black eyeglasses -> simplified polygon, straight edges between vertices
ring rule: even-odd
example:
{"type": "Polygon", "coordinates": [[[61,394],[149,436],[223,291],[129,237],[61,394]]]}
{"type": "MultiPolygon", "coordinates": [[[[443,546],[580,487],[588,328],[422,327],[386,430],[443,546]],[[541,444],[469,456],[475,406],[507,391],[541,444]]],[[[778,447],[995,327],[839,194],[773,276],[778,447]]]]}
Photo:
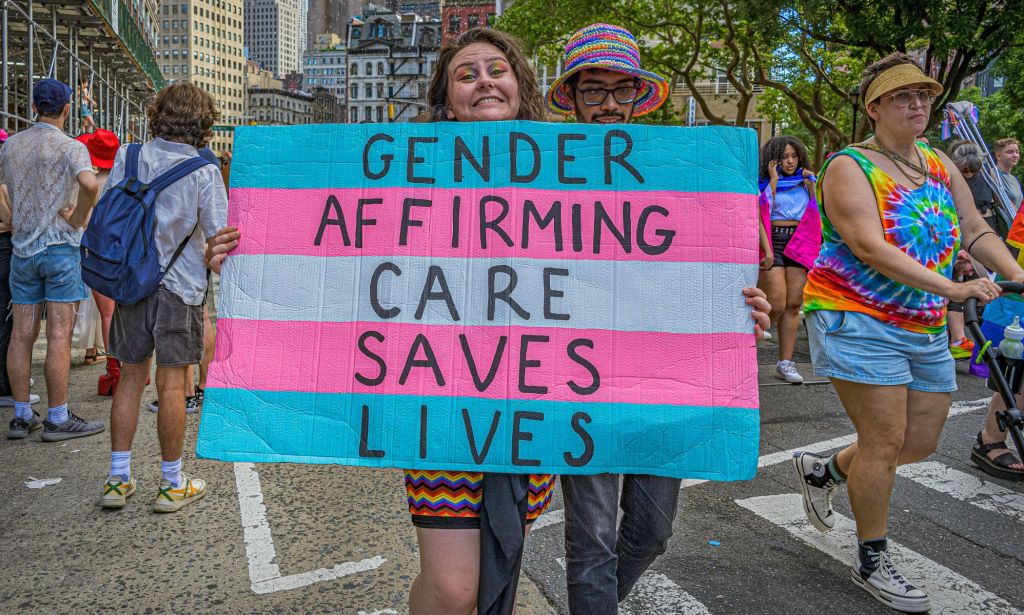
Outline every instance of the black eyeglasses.
{"type": "Polygon", "coordinates": [[[639,90],[637,86],[625,86],[611,89],[603,88],[597,88],[577,89],[582,96],[584,103],[589,106],[595,106],[603,104],[610,92],[616,102],[623,105],[630,104],[636,100],[639,90]]]}

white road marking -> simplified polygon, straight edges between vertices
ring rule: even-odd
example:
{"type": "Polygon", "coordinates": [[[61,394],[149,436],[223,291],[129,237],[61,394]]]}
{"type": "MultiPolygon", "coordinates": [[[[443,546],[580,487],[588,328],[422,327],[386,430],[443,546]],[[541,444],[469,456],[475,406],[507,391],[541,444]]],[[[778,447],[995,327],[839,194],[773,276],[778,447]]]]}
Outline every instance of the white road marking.
{"type": "Polygon", "coordinates": [[[899,476],[911,479],[920,484],[987,511],[995,512],[1024,522],[1024,495],[966,473],[948,467],[940,463],[927,461],[900,467],[897,472],[899,476]]]}
{"type": "Polygon", "coordinates": [[[328,569],[322,569],[282,577],[279,566],[275,562],[276,554],[258,474],[253,463],[235,463],[234,468],[242,523],[252,591],[258,594],[263,594],[298,588],[318,582],[331,580],[378,568],[387,560],[379,556],[354,562],[347,562],[328,569]]]}
{"type": "MultiPolygon", "coordinates": [[[[662,574],[647,571],[637,582],[627,599],[619,605],[619,615],[710,615],[710,611],[699,601],[666,576],[662,574]]],[[[563,571],[566,567],[565,558],[555,559],[563,571]]]]}
{"type": "MultiPolygon", "coordinates": [[[[1024,615],[1004,600],[963,576],[891,540],[889,546],[894,562],[911,582],[918,584],[930,596],[932,603],[931,614],[944,613],[962,615],[977,614],[1024,615]]],[[[855,534],[853,521],[839,514],[835,515],[836,521],[834,529],[828,534],[818,532],[807,521],[800,496],[795,494],[755,497],[735,502],[768,521],[783,528],[792,535],[839,561],[845,566],[850,566],[854,557],[855,534]]]]}
{"type": "Polygon", "coordinates": [[[548,526],[558,524],[564,522],[564,509],[560,509],[558,510],[544,512],[532,525],[531,531],[538,530],[548,526]]]}

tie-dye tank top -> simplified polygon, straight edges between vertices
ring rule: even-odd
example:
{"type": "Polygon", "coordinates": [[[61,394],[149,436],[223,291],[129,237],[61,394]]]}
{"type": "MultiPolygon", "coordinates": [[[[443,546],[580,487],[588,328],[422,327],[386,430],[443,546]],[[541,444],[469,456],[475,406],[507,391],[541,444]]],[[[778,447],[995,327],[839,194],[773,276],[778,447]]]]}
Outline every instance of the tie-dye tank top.
{"type": "Polygon", "coordinates": [[[954,259],[960,247],[960,231],[953,199],[948,187],[949,178],[946,168],[933,150],[920,142],[917,147],[926,160],[931,175],[921,187],[913,190],[904,187],[855,148],[846,148],[829,159],[821,170],[817,193],[822,223],[822,246],[804,290],[804,312],[820,310],[852,311],[867,314],[889,324],[914,332],[939,333],[945,326],[947,298],[894,281],[858,259],[828,219],[823,191],[828,164],[839,156],[848,155],[858,163],[873,188],[885,239],[926,267],[948,278],[952,277],[954,259]]]}

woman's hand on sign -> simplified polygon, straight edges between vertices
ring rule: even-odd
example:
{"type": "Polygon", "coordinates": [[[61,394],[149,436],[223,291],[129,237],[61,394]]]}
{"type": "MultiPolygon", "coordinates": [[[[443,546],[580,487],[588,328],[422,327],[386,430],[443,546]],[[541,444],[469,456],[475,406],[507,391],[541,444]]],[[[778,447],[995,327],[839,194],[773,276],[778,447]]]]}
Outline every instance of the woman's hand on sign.
{"type": "Polygon", "coordinates": [[[949,291],[946,296],[950,301],[959,302],[963,302],[970,298],[975,298],[983,305],[999,297],[1001,293],[1001,288],[985,276],[981,278],[961,283],[952,283],[949,291]]]}
{"type": "Polygon", "coordinates": [[[219,230],[215,236],[207,241],[206,254],[206,258],[207,266],[215,273],[220,274],[222,265],[227,255],[238,246],[238,241],[240,237],[240,231],[235,227],[226,227],[219,230]]]}
{"type": "Polygon", "coordinates": [[[746,304],[752,308],[751,316],[755,323],[755,333],[756,339],[761,339],[763,332],[770,328],[770,320],[769,315],[771,308],[765,293],[760,288],[753,287],[743,289],[746,304]]]}

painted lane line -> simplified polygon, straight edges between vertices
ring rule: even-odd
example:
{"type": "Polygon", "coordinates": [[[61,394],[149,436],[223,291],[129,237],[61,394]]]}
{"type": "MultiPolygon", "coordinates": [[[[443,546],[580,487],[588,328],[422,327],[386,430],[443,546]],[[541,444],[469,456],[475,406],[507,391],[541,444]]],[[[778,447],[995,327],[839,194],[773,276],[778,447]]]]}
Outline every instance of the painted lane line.
{"type": "Polygon", "coordinates": [[[564,522],[564,509],[560,509],[558,510],[545,512],[537,519],[536,519],[532,525],[531,531],[538,530],[548,526],[558,524],[564,522]]]}
{"type": "MultiPolygon", "coordinates": [[[[710,611],[699,601],[666,576],[662,574],[648,571],[642,575],[625,601],[619,605],[619,615],[710,615],[710,611]]],[[[555,559],[562,569],[566,569],[565,558],[560,557],[555,559]]]]}
{"type": "MultiPolygon", "coordinates": [[[[944,613],[962,615],[1024,615],[1008,602],[961,575],[891,540],[889,546],[894,561],[908,579],[919,584],[931,598],[933,614],[944,613]]],[[[792,535],[837,560],[847,567],[851,565],[854,557],[855,533],[853,520],[835,513],[835,528],[828,534],[819,533],[807,521],[800,496],[794,493],[737,500],[737,504],[785,530],[792,535]]]]}
{"type": "MultiPolygon", "coordinates": [[[[786,462],[792,459],[793,455],[798,452],[807,452],[818,454],[841,448],[853,443],[856,439],[856,434],[850,434],[804,446],[760,456],[758,462],[758,469],[786,462]]],[[[979,400],[955,402],[951,405],[948,417],[952,417],[988,407],[990,398],[983,398],[979,400]]],[[[702,484],[710,481],[702,479],[692,479],[682,481],[681,489],[702,484]]]]}
{"type": "Polygon", "coordinates": [[[897,472],[899,476],[907,478],[934,490],[987,511],[994,512],[1013,518],[1019,521],[1024,521],[1024,495],[990,482],[984,481],[972,475],[948,467],[941,463],[928,461],[900,467],[897,472]]]}
{"type": "Polygon", "coordinates": [[[328,569],[323,568],[293,575],[282,576],[278,565],[270,526],[268,521],[258,474],[253,463],[235,463],[234,468],[242,523],[252,592],[263,594],[298,588],[318,582],[331,580],[379,568],[387,560],[379,556],[354,562],[347,562],[328,569]]]}

